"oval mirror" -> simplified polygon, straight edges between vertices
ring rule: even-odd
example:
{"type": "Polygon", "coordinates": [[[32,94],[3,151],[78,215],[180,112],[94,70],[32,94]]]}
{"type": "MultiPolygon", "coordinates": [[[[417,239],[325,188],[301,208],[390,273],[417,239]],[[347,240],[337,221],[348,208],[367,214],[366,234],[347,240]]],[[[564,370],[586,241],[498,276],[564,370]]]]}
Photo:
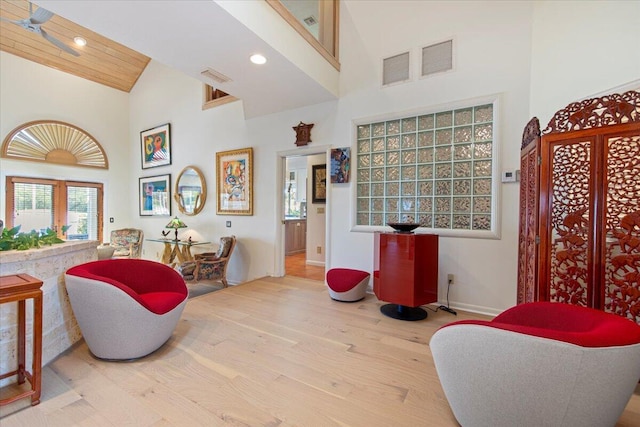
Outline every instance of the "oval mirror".
{"type": "Polygon", "coordinates": [[[203,209],[206,199],[206,195],[207,191],[204,177],[201,171],[196,166],[186,166],[181,172],[176,181],[174,195],[180,212],[186,215],[192,216],[197,214],[203,209]]]}

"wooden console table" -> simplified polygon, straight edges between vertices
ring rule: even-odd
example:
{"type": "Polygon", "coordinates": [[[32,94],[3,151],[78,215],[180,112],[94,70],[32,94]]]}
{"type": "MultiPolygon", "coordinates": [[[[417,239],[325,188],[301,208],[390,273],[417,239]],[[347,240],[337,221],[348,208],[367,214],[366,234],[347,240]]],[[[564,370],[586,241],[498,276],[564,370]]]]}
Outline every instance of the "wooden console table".
{"type": "Polygon", "coordinates": [[[164,250],[162,256],[161,262],[168,265],[174,266],[177,257],[178,263],[182,263],[186,261],[190,261],[194,259],[190,249],[193,246],[209,244],[211,242],[199,242],[186,240],[162,239],[148,239],[148,241],[156,242],[164,244],[164,250]]]}
{"type": "Polygon", "coordinates": [[[13,275],[0,277],[0,304],[18,302],[18,310],[17,361],[18,365],[16,370],[0,375],[0,380],[17,374],[18,384],[23,384],[25,379],[29,381],[31,389],[11,397],[0,400],[0,406],[5,405],[26,397],[31,397],[31,406],[40,403],[41,389],[42,347],[42,281],[26,274],[13,275]],[[28,372],[25,367],[26,345],[26,316],[25,303],[26,299],[33,299],[33,348],[32,371],[28,372]]]}

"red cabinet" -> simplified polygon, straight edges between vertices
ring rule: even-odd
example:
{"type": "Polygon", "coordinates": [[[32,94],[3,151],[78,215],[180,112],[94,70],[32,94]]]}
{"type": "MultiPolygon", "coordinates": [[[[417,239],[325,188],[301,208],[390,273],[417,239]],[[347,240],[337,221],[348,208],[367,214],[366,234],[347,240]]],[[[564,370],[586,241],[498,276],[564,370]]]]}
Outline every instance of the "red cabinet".
{"type": "MultiPolygon", "coordinates": [[[[399,306],[386,309],[395,310],[406,313],[394,317],[406,320],[419,320],[406,318],[413,311],[408,309],[438,301],[438,236],[430,234],[398,233],[375,233],[374,244],[374,292],[378,299],[399,306]]],[[[384,314],[390,315],[382,309],[384,314]]],[[[425,311],[419,308],[418,312],[425,311]]]]}

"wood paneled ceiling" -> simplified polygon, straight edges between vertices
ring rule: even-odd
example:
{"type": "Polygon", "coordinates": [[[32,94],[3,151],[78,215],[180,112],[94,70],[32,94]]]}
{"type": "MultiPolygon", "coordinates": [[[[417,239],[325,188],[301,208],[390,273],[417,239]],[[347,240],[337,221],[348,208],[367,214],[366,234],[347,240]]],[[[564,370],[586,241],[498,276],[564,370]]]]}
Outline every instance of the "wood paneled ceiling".
{"type": "MultiPolygon", "coordinates": [[[[80,56],[76,57],[60,49],[39,35],[8,22],[0,21],[0,50],[5,51],[24,58],[98,83],[127,92],[131,90],[149,62],[150,58],[57,15],[42,25],[48,34],[60,40],[78,52],[80,56]],[[87,45],[83,47],[78,46],[72,41],[75,36],[80,36],[87,40],[87,45]]],[[[29,18],[29,2],[25,0],[0,0],[0,16],[13,20],[29,18]]],[[[33,12],[37,9],[37,5],[33,3],[33,12]]]]}

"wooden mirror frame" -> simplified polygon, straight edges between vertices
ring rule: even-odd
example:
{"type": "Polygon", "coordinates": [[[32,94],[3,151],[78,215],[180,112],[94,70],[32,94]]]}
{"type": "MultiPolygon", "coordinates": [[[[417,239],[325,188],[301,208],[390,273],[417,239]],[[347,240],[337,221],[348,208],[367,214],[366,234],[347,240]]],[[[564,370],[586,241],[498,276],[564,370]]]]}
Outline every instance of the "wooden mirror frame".
{"type": "Polygon", "coordinates": [[[174,196],[178,206],[178,208],[182,214],[189,216],[194,216],[201,212],[205,204],[206,200],[207,189],[204,176],[200,169],[192,165],[187,165],[180,173],[175,181],[174,196]],[[194,208],[192,212],[187,211],[184,205],[184,199],[180,190],[180,182],[183,176],[188,170],[193,170],[198,177],[200,181],[202,191],[199,196],[196,197],[194,208]]]}

